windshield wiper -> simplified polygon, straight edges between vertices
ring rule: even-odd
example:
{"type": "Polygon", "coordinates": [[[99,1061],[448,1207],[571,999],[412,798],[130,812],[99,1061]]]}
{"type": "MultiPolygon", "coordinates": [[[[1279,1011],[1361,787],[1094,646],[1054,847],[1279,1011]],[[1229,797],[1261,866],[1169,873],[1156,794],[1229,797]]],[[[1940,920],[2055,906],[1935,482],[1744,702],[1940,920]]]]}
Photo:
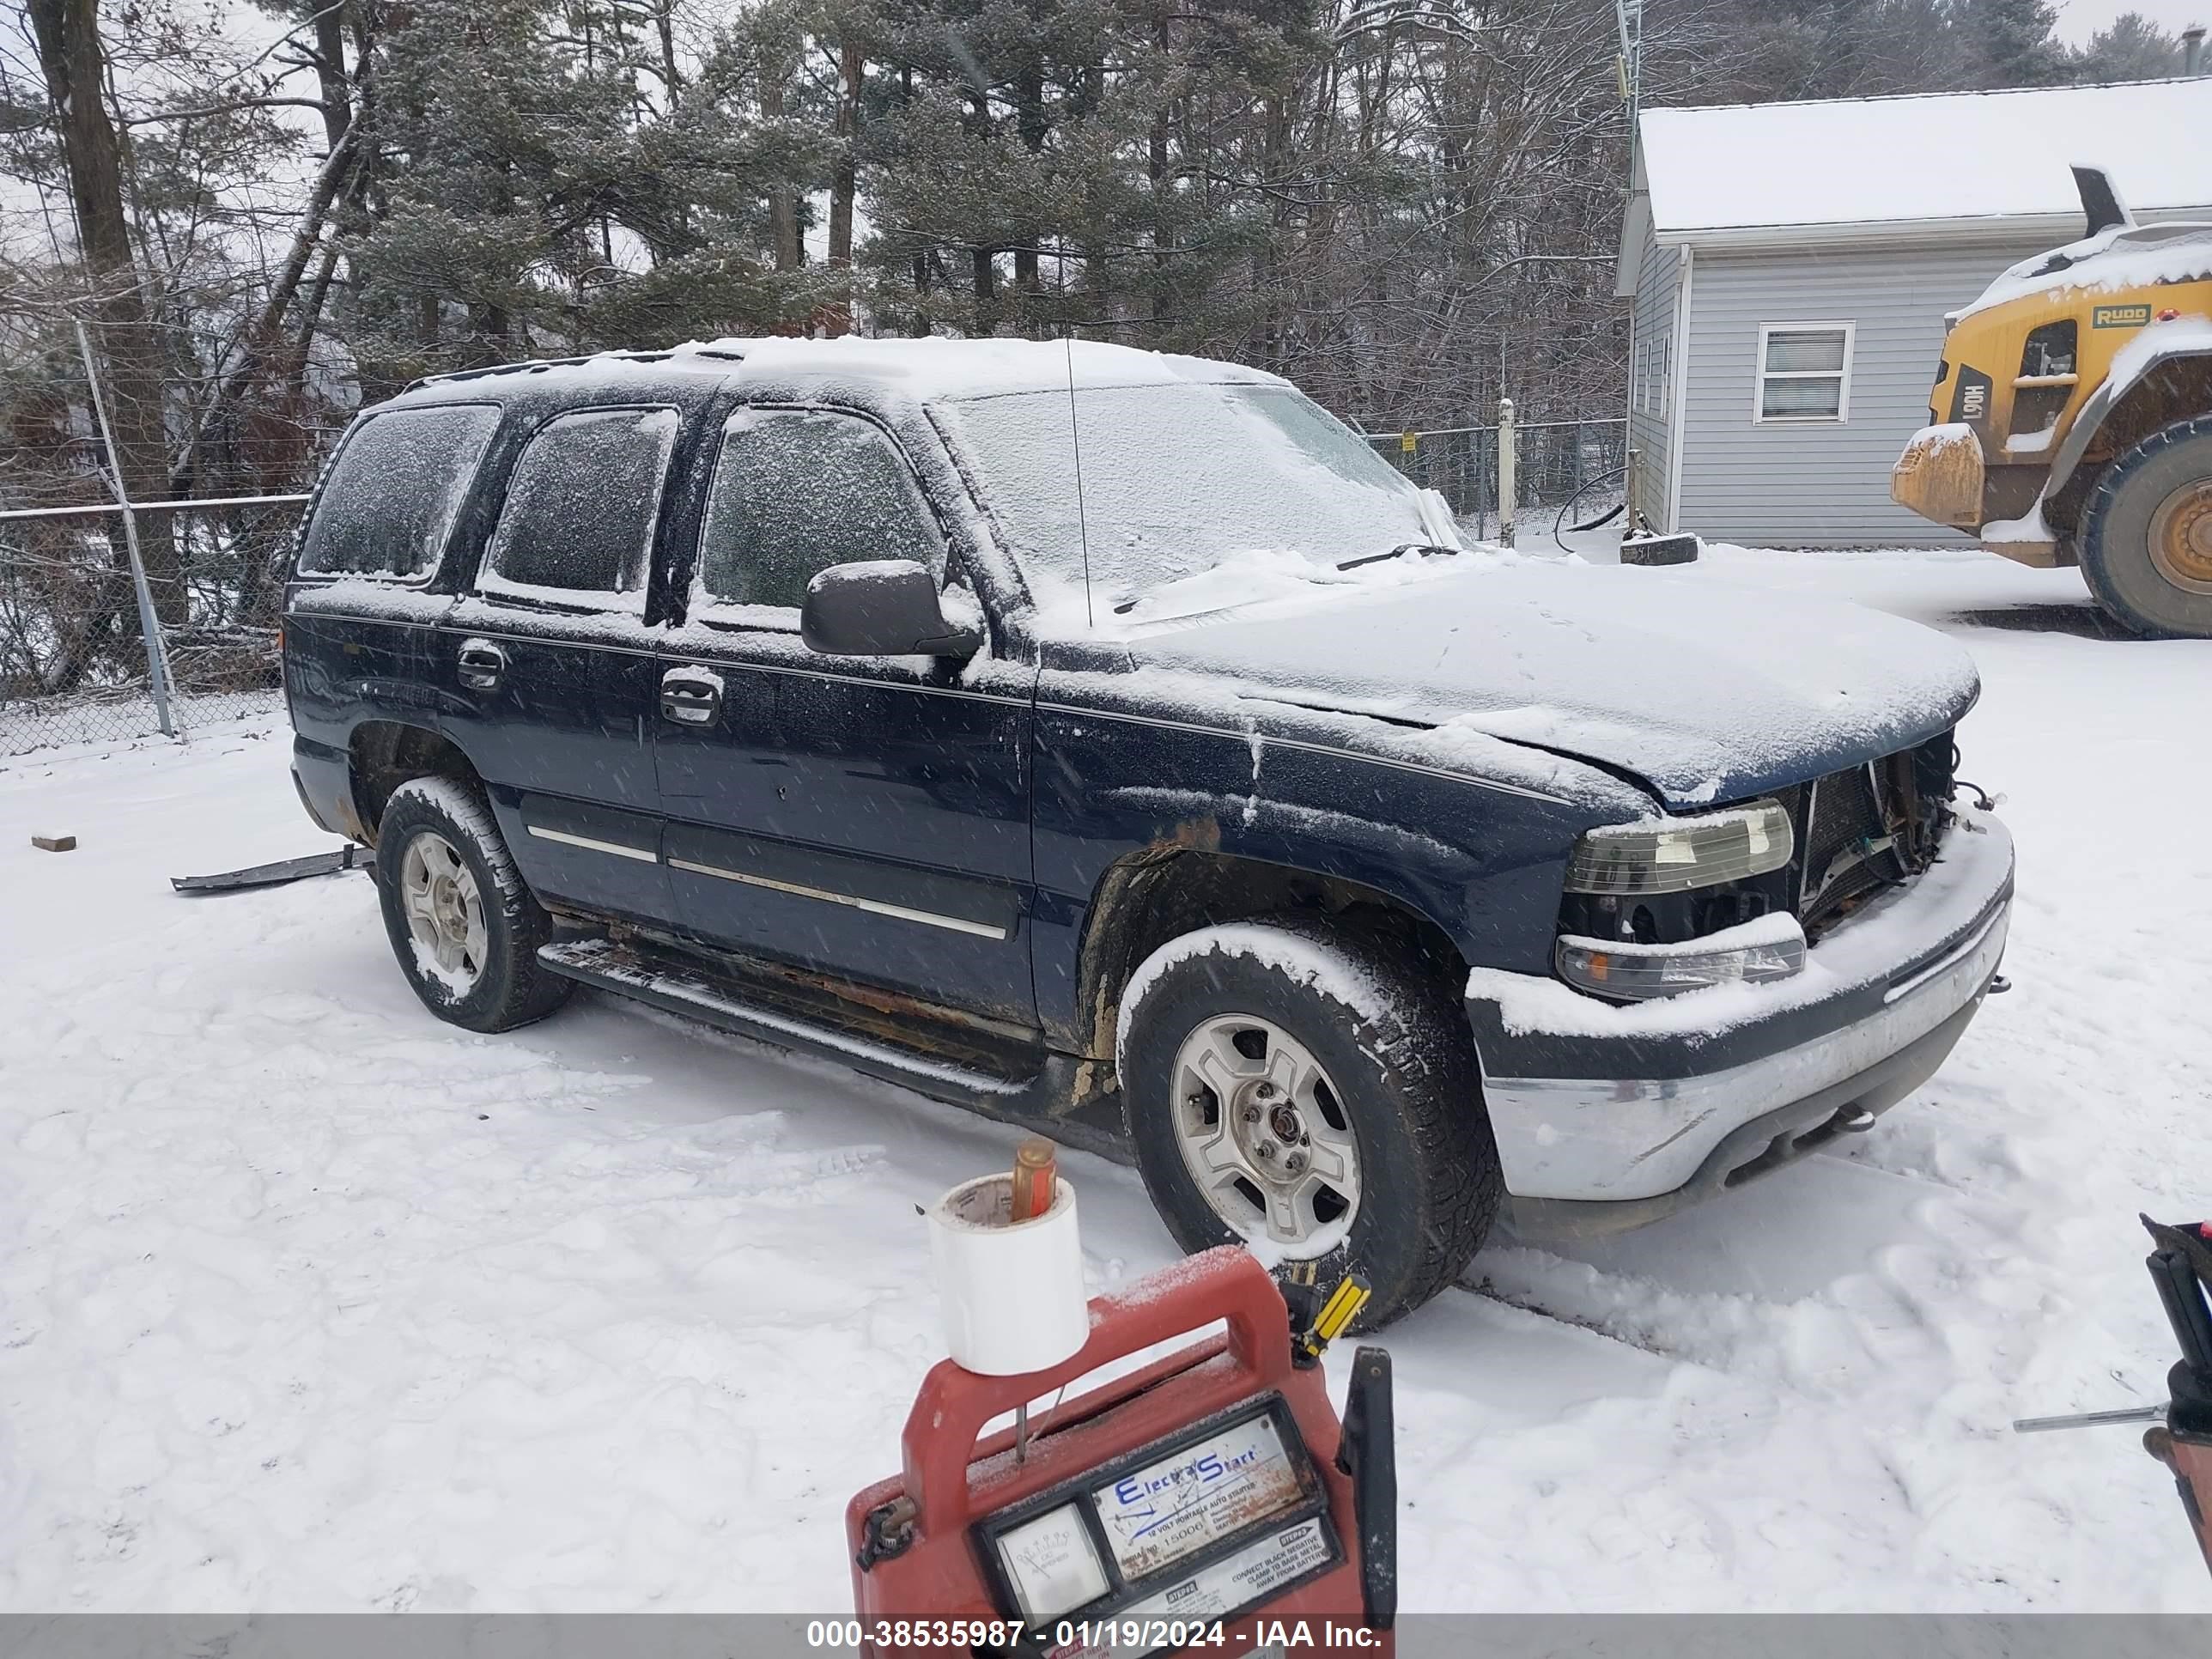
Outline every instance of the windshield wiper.
{"type": "Polygon", "coordinates": [[[1340,572],[1394,559],[1407,553],[1416,553],[1425,557],[1433,555],[1455,556],[1461,550],[1434,544],[1410,543],[1397,545],[1384,552],[1359,557],[1340,562],[1334,568],[1340,572]]]}

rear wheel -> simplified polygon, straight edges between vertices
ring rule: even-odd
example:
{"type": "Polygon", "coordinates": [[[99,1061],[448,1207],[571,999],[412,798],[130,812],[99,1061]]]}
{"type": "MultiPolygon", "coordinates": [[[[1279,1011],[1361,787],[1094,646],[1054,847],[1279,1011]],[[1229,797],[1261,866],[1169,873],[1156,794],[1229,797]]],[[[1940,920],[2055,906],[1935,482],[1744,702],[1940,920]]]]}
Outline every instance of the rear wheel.
{"type": "Polygon", "coordinates": [[[544,969],[536,952],[552,935],[552,921],[524,885],[487,806],[478,796],[449,778],[412,779],[392,793],[381,817],[377,849],[378,886],[384,920],[399,965],[421,1001],[441,1019],[481,1033],[506,1030],[544,1018],[568,1000],[574,982],[544,969]]]}
{"type": "Polygon", "coordinates": [[[1503,1197],[1502,1174],[1481,1101],[1471,1036],[1451,999],[1383,946],[1302,916],[1205,928],[1165,945],[1139,967],[1123,997],[1117,1062],[1133,1152],[1155,1205],[1180,1246],[1189,1252],[1241,1239],[1268,1261],[1315,1261],[1323,1284],[1349,1270],[1364,1274],[1373,1291],[1362,1326],[1371,1329],[1413,1310],[1454,1281],[1482,1243],[1503,1197]]]}
{"type": "Polygon", "coordinates": [[[2148,636],[2212,637],[2212,415],[2169,424],[2139,442],[2112,462],[2090,496],[2084,514],[2080,550],[2083,573],[2100,604],[2131,629],[2148,636]]]}

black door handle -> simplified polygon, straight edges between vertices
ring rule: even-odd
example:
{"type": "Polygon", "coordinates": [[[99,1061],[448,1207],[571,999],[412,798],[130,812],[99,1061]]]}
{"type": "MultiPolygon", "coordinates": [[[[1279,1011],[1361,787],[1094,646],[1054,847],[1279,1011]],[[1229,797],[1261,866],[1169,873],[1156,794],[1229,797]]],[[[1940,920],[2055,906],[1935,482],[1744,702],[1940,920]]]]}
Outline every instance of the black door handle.
{"type": "Polygon", "coordinates": [[[660,713],[665,719],[683,725],[702,726],[713,724],[719,716],[723,696],[723,683],[720,675],[702,669],[674,668],[664,673],[660,690],[660,713]]]}
{"type": "Polygon", "coordinates": [[[458,672],[460,683],[465,688],[483,690],[495,690],[508,665],[508,658],[503,648],[486,639],[471,639],[463,641],[458,651],[458,672]]]}

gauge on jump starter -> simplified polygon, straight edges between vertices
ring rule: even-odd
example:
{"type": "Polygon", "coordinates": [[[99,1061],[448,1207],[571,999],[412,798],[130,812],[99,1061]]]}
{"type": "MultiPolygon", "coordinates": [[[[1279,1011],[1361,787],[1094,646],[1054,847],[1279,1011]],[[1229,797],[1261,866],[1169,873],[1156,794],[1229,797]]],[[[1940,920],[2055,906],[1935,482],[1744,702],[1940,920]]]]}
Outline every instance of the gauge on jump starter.
{"type": "Polygon", "coordinates": [[[1031,1625],[1050,1620],[1104,1596],[1111,1585],[1079,1504],[1067,1503],[998,1534],[995,1542],[1000,1564],[1022,1614],[1031,1625]]]}

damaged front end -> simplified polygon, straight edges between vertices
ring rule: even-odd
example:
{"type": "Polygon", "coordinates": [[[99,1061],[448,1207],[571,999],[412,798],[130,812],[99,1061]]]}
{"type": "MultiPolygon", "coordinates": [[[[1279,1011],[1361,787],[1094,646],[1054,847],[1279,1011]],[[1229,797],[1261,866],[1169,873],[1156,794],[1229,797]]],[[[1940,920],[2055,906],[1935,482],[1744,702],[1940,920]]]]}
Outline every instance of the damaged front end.
{"type": "Polygon", "coordinates": [[[1562,977],[1578,990],[1612,1000],[1638,1000],[1725,983],[1759,983],[1800,972],[1807,949],[1879,892],[1910,881],[1933,864],[1950,821],[1957,749],[1947,731],[1907,749],[1773,792],[1761,799],[1711,813],[1602,828],[1584,836],[1569,866],[1560,912],[1558,963],[1562,977]]]}
{"type": "Polygon", "coordinates": [[[1516,1229],[1526,1237],[1599,1234],[1644,1224],[1808,1154],[1838,1134],[1862,1132],[1933,1073],[1992,989],[2005,944],[2013,884],[2012,844],[1984,800],[1963,805],[1949,731],[1869,762],[1838,769],[1732,808],[1646,823],[1740,827],[1750,833],[1711,837],[1711,881],[1687,879],[1678,845],[1674,875],[1636,893],[1590,893],[1571,872],[1560,910],[1561,973],[1548,984],[1477,968],[1469,975],[1467,1005],[1484,1066],[1485,1100],[1506,1170],[1516,1229]],[[1565,972],[1570,951],[1585,973],[1565,972]]]}

